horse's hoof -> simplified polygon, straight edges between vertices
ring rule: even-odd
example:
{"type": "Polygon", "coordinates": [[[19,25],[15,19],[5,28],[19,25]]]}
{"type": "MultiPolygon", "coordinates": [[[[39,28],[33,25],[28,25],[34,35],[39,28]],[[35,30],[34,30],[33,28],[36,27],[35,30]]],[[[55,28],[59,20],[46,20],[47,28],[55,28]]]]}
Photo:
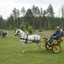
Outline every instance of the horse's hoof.
{"type": "Polygon", "coordinates": [[[25,51],[21,52],[24,53],[24,52],[25,51]]]}
{"type": "Polygon", "coordinates": [[[40,53],[42,52],[41,50],[40,53]]]}

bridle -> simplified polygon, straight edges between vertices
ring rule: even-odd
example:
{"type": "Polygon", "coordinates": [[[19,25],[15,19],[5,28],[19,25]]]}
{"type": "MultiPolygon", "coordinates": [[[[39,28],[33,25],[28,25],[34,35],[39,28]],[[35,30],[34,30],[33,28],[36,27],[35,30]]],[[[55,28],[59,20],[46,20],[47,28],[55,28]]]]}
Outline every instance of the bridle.
{"type": "Polygon", "coordinates": [[[18,35],[19,31],[15,34],[18,35]]]}

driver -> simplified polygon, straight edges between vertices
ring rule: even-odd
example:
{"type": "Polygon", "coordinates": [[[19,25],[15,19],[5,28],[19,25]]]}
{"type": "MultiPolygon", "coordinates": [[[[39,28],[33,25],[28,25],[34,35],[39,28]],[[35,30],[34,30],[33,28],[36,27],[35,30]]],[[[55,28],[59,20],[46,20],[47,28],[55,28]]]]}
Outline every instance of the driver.
{"type": "Polygon", "coordinates": [[[58,25],[56,29],[57,31],[53,34],[52,34],[49,40],[50,43],[53,44],[53,40],[55,39],[58,40],[62,34],[61,30],[60,32],[60,27],[58,25]]]}

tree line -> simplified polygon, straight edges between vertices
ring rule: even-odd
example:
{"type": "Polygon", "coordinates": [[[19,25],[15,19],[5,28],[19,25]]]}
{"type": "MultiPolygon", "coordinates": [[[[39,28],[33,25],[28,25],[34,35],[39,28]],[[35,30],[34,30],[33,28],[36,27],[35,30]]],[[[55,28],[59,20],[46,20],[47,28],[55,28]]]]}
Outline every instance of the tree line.
{"type": "Polygon", "coordinates": [[[59,25],[61,28],[64,28],[64,5],[63,4],[60,10],[61,17],[58,16],[58,17],[55,17],[55,13],[54,10],[51,4],[49,4],[48,8],[46,10],[44,10],[42,8],[40,8],[37,6],[33,5],[31,9],[29,8],[27,10],[25,10],[25,7],[22,7],[20,11],[18,9],[15,8],[12,10],[12,13],[10,14],[10,17],[8,17],[7,19],[3,19],[2,15],[0,15],[0,29],[12,30],[16,28],[20,28],[24,30],[24,29],[27,30],[29,26],[32,26],[33,29],[35,30],[39,29],[39,30],[54,30],[57,25],[59,25]],[[23,29],[23,28],[25,28],[23,29]]]}

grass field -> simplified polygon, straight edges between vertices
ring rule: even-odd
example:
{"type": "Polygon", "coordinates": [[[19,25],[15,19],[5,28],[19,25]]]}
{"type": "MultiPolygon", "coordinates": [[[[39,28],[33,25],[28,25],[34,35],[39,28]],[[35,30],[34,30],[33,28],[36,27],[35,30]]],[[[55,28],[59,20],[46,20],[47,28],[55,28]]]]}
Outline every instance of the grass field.
{"type": "MultiPolygon", "coordinates": [[[[21,44],[20,39],[17,35],[17,37],[14,36],[14,31],[7,31],[6,30],[7,34],[6,38],[4,38],[0,37],[0,64],[64,64],[64,42],[63,44],[64,40],[61,44],[61,52],[57,54],[55,54],[51,51],[53,50],[46,50],[44,46],[43,48],[44,43],[42,41],[41,43],[41,47],[42,51],[40,54],[39,50],[39,47],[35,44],[37,43],[27,44],[25,46],[25,50],[26,50],[24,54],[22,53],[23,49],[22,42],[21,44]]],[[[43,38],[45,36],[50,37],[51,34],[55,32],[53,31],[44,31],[42,32],[37,32],[38,35],[39,33],[42,37],[43,38]]]]}

